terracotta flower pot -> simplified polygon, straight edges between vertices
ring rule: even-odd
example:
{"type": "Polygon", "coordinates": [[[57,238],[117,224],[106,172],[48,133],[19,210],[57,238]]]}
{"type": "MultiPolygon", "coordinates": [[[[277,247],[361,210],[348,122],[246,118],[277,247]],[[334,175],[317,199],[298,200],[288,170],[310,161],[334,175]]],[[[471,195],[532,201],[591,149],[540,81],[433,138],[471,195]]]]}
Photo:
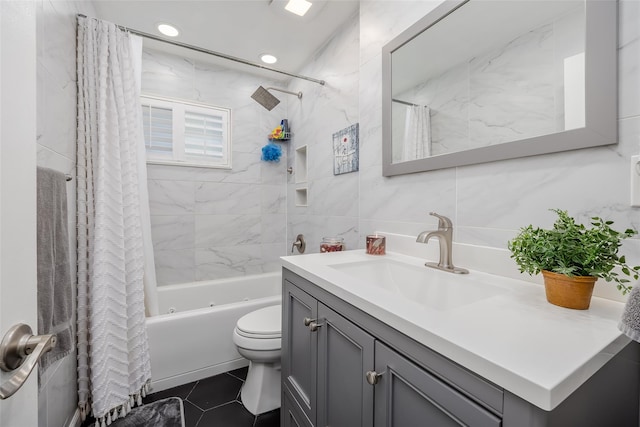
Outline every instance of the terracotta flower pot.
{"type": "Polygon", "coordinates": [[[545,289],[547,301],[552,304],[567,308],[582,310],[588,309],[589,307],[594,287],[597,277],[587,276],[578,276],[570,277],[565,275],[543,270],[542,272],[544,279],[545,289]]]}

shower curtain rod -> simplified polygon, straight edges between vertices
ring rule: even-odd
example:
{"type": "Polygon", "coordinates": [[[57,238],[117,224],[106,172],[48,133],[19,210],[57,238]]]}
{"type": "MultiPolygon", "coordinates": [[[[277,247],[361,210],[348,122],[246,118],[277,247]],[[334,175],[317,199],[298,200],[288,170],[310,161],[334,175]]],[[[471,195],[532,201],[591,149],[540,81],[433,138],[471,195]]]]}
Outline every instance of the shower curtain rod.
{"type": "MultiPolygon", "coordinates": [[[[309,81],[322,85],[325,85],[325,81],[309,77],[280,70],[249,61],[219,52],[180,42],[164,39],[164,38],[116,24],[116,26],[122,30],[142,37],[188,49],[220,58],[240,63],[251,66],[292,77],[309,81]]],[[[77,17],[87,18],[87,16],[83,14],[77,14],[77,17]]]]}
{"type": "Polygon", "coordinates": [[[409,106],[420,106],[422,105],[415,104],[405,101],[397,99],[392,99],[392,102],[395,102],[409,106]]]}

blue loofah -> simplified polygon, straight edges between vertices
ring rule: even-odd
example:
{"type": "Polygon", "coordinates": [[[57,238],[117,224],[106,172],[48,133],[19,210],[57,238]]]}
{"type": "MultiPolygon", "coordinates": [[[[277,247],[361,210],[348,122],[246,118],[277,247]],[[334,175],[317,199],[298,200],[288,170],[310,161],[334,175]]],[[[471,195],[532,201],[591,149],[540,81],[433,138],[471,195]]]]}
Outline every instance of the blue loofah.
{"type": "Polygon", "coordinates": [[[282,150],[281,147],[272,143],[270,143],[262,147],[262,155],[261,159],[264,161],[275,162],[279,162],[280,158],[282,154],[282,150]]]}

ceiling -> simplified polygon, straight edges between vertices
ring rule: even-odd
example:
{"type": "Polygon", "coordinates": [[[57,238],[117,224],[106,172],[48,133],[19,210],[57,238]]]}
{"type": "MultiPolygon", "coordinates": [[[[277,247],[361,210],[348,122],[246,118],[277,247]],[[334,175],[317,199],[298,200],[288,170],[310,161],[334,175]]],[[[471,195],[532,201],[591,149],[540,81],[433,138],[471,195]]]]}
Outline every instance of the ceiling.
{"type": "MultiPolygon", "coordinates": [[[[359,0],[311,0],[313,4],[305,16],[301,17],[284,10],[287,0],[173,0],[169,1],[147,0],[132,1],[118,0],[99,0],[91,2],[95,5],[97,17],[131,29],[160,36],[156,28],[158,23],[169,23],[180,29],[180,36],[171,39],[184,43],[219,52],[261,64],[260,55],[270,53],[278,57],[278,63],[271,65],[264,65],[296,74],[348,19],[357,13],[359,0]]],[[[171,52],[180,52],[185,56],[218,62],[213,57],[184,49],[172,47],[165,43],[145,40],[145,46],[171,52]]],[[[288,77],[268,72],[270,78],[283,79],[288,77]]],[[[259,70],[245,65],[241,65],[248,72],[259,70]]]]}

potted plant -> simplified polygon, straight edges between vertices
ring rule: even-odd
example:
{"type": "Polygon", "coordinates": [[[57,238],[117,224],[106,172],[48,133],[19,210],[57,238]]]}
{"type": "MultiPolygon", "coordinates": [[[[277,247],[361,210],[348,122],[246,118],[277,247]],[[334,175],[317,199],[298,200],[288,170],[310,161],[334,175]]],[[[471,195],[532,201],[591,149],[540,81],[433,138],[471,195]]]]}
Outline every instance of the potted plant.
{"type": "Polygon", "coordinates": [[[551,209],[559,216],[551,229],[534,228],[530,225],[521,229],[519,234],[507,244],[512,257],[519,266],[519,272],[533,274],[543,273],[547,300],[552,304],[575,309],[588,309],[595,282],[598,278],[615,282],[623,295],[631,291],[628,276],[638,280],[640,266],[631,267],[627,265],[625,257],[617,255],[622,240],[636,235],[637,231],[630,229],[620,232],[613,230],[610,226],[614,223],[598,217],[592,217],[590,229],[578,223],[563,210],[551,209]]]}

